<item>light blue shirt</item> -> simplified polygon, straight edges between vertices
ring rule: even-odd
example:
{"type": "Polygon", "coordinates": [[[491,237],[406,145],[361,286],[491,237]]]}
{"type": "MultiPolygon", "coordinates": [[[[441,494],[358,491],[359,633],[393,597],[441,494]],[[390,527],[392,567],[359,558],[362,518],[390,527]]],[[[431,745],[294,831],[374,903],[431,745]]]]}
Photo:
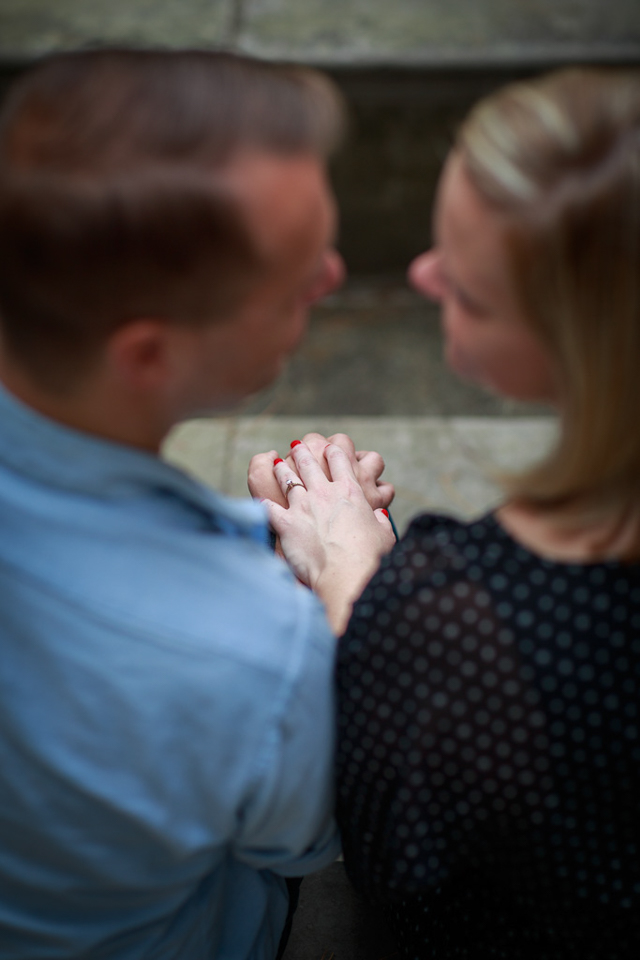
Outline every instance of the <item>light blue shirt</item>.
{"type": "Polygon", "coordinates": [[[339,851],[332,814],[333,694],[334,641],[319,603],[267,549],[264,515],[259,504],[222,498],[153,456],[86,435],[47,420],[0,390],[0,956],[4,958],[144,958],[148,960],[271,960],[275,954],[288,907],[283,876],[303,875],[330,863],[339,851]]]}

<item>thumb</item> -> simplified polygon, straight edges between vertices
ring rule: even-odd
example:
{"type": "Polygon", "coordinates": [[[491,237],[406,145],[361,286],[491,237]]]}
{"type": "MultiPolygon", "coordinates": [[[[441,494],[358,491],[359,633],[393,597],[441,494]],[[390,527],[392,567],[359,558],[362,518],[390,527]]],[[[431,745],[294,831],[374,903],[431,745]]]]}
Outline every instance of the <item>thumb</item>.
{"type": "Polygon", "coordinates": [[[384,508],[379,508],[374,511],[374,515],[381,526],[391,533],[394,542],[397,542],[399,538],[394,524],[390,517],[388,510],[384,508]]]}
{"type": "Polygon", "coordinates": [[[276,533],[280,534],[286,525],[287,509],[268,499],[263,499],[261,502],[266,509],[270,525],[276,533]]]}

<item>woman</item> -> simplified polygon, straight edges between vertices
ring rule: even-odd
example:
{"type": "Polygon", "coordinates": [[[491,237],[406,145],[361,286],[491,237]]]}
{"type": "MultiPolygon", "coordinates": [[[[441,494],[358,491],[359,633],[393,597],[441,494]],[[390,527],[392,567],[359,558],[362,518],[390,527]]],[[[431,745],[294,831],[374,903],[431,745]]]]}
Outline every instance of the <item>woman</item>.
{"type": "Polygon", "coordinates": [[[295,444],[290,463],[273,466],[281,491],[289,494],[289,510],[269,503],[270,519],[297,574],[321,595],[340,640],[337,672],[339,703],[338,808],[347,869],[358,890],[385,906],[403,957],[630,958],[640,950],[640,429],[640,75],[575,69],[505,88],[478,105],[462,126],[440,182],[435,217],[435,248],[412,263],[409,276],[416,289],[441,302],[447,359],[455,372],[507,397],[548,402],[559,411],[559,442],[549,457],[526,474],[505,479],[506,502],[496,511],[469,524],[433,514],[419,517],[394,549],[386,515],[368,507],[343,449],[331,444],[325,452],[332,480],[328,481],[305,444],[295,444]]]}

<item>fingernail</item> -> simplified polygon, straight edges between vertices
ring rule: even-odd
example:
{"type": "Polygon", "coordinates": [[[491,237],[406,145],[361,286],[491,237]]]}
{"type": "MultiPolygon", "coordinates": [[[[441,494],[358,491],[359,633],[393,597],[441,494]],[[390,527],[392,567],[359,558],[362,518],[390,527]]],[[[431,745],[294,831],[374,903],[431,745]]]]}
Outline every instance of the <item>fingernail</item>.
{"type": "Polygon", "coordinates": [[[383,507],[382,512],[387,518],[389,518],[389,512],[385,509],[383,507]]]}
{"type": "Polygon", "coordinates": [[[274,466],[280,463],[284,462],[283,459],[278,457],[279,458],[274,459],[273,464],[274,466]]]}
{"type": "Polygon", "coordinates": [[[295,440],[291,442],[290,447],[292,448],[301,443],[301,441],[297,440],[295,440]]]}

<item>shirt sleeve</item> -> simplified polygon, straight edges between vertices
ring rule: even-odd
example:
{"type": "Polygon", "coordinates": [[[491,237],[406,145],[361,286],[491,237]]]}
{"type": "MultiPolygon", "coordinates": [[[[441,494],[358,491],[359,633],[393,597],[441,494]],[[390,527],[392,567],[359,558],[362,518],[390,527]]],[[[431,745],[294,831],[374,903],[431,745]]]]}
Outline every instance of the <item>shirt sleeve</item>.
{"type": "Polygon", "coordinates": [[[331,863],[340,854],[340,843],[334,812],[335,697],[333,680],[336,642],[328,626],[324,612],[316,598],[300,587],[296,592],[299,600],[301,639],[296,646],[299,652],[298,661],[293,667],[293,681],[275,724],[266,731],[259,770],[256,774],[256,788],[243,811],[236,849],[237,858],[257,870],[268,869],[284,876],[301,876],[315,871],[331,863]]]}

